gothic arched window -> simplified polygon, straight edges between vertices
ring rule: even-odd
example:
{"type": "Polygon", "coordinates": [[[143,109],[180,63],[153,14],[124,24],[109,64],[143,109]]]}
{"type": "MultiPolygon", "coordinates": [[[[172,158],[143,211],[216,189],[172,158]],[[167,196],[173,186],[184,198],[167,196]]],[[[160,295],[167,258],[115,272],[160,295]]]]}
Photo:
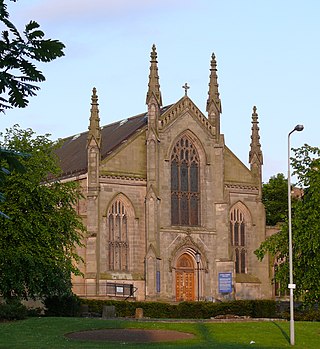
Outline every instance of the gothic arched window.
{"type": "Polygon", "coordinates": [[[172,225],[187,225],[194,226],[199,225],[199,203],[200,199],[199,178],[199,157],[195,147],[188,137],[184,136],[176,142],[171,155],[171,221],[172,225]]]}
{"type": "Polygon", "coordinates": [[[111,206],[109,210],[107,215],[108,219],[108,229],[109,233],[108,238],[108,242],[109,270],[120,271],[128,271],[128,256],[129,252],[128,235],[128,219],[126,210],[124,205],[121,200],[116,200],[111,206]]]}
{"type": "Polygon", "coordinates": [[[232,248],[235,262],[236,273],[247,273],[247,269],[246,260],[247,259],[246,252],[246,232],[245,217],[242,211],[238,208],[234,208],[230,214],[230,222],[231,244],[232,248]]]}

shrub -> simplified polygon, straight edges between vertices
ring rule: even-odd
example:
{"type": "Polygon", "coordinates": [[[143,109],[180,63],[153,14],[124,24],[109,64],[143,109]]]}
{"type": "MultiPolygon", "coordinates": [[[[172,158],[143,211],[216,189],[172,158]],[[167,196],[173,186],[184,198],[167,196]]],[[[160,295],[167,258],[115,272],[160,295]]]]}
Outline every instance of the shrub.
{"type": "Polygon", "coordinates": [[[61,296],[54,296],[46,298],[44,302],[45,306],[45,316],[68,317],[80,316],[80,307],[81,303],[80,298],[73,294],[69,295],[61,296]]]}
{"type": "Polygon", "coordinates": [[[102,314],[102,309],[104,305],[115,305],[117,317],[134,317],[136,308],[142,308],[144,312],[144,317],[157,318],[192,318],[205,319],[212,318],[219,315],[232,315],[267,318],[273,318],[277,317],[276,306],[276,302],[271,300],[256,300],[258,301],[246,300],[232,301],[215,303],[209,302],[181,302],[177,304],[172,304],[160,302],[133,302],[129,301],[101,300],[93,300],[83,299],[82,303],[88,305],[89,313],[102,314]]]}
{"type": "Polygon", "coordinates": [[[251,316],[255,318],[276,318],[278,317],[277,310],[277,305],[275,301],[271,300],[254,300],[250,301],[252,305],[252,312],[251,316]]]}
{"type": "Polygon", "coordinates": [[[33,308],[28,308],[27,306],[27,316],[30,317],[39,317],[43,315],[43,308],[37,307],[38,308],[31,307],[33,308]]]}
{"type": "Polygon", "coordinates": [[[179,305],[160,302],[140,302],[140,303],[139,307],[143,308],[145,317],[156,318],[177,318],[178,316],[178,306],[179,305]]]}
{"type": "Polygon", "coordinates": [[[17,300],[13,300],[15,301],[8,301],[10,302],[0,304],[0,319],[3,320],[21,320],[26,318],[27,316],[27,308],[17,300]]]}
{"type": "Polygon", "coordinates": [[[297,320],[304,321],[320,321],[320,310],[312,309],[303,313],[299,319],[299,314],[296,314],[296,316],[297,320]]]}

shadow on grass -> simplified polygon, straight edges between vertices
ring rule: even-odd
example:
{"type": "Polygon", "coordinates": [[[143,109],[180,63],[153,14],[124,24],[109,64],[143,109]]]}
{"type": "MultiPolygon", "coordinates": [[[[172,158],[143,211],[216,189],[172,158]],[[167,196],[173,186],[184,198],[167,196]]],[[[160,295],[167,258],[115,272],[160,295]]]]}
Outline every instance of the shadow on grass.
{"type": "Polygon", "coordinates": [[[288,343],[290,344],[290,338],[286,331],[277,323],[272,321],[272,322],[280,331],[288,343]]]}
{"type": "MultiPolygon", "coordinates": [[[[204,323],[198,323],[196,326],[198,337],[201,342],[195,347],[199,348],[226,349],[255,349],[259,348],[280,349],[288,346],[286,345],[275,345],[267,342],[267,343],[251,343],[242,343],[235,338],[229,338],[228,333],[225,334],[225,339],[222,339],[219,334],[219,338],[215,338],[215,334],[214,329],[210,328],[211,327],[204,323]]],[[[290,339],[288,334],[284,328],[279,324],[272,321],[272,323],[280,332],[283,337],[288,344],[290,344],[290,339]]],[[[189,347],[185,347],[188,349],[189,347]]]]}
{"type": "MultiPolygon", "coordinates": [[[[261,344],[251,343],[246,344],[234,343],[228,343],[226,338],[226,342],[216,341],[214,337],[214,332],[211,332],[206,324],[202,323],[198,323],[196,327],[201,340],[204,342],[200,343],[195,347],[199,348],[203,348],[222,349],[255,349],[260,348],[258,349],[268,348],[270,349],[270,346],[261,346],[261,344]]],[[[282,328],[278,324],[274,323],[280,330],[287,340],[288,336],[282,328]]],[[[273,347],[273,349],[280,349],[284,347],[273,347]]],[[[190,347],[186,346],[185,348],[187,349],[190,347]]],[[[194,346],[191,347],[194,348],[194,346]]],[[[227,332],[226,335],[227,337],[227,332]]]]}
{"type": "Polygon", "coordinates": [[[210,332],[208,328],[205,324],[201,323],[198,323],[196,327],[200,335],[202,340],[204,340],[207,344],[211,344],[215,343],[210,332]]]}

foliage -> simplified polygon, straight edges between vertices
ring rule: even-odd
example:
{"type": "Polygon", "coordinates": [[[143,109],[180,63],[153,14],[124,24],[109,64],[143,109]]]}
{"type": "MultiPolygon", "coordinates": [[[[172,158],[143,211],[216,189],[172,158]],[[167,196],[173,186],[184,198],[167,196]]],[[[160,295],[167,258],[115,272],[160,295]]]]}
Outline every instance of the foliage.
{"type": "Polygon", "coordinates": [[[18,301],[14,300],[7,303],[4,303],[0,304],[0,319],[3,320],[21,320],[26,318],[27,316],[27,308],[18,301]]]}
{"type": "Polygon", "coordinates": [[[73,294],[69,294],[71,295],[53,296],[49,297],[45,299],[44,303],[45,307],[45,316],[57,316],[70,317],[79,316],[80,312],[80,306],[81,302],[79,298],[73,294]]]}
{"type": "MultiPolygon", "coordinates": [[[[296,201],[292,215],[293,264],[293,275],[294,281],[297,287],[295,291],[295,296],[305,302],[312,303],[319,302],[320,298],[320,209],[320,148],[305,145],[300,148],[294,150],[295,155],[292,159],[293,174],[297,176],[299,185],[303,188],[304,195],[301,199],[296,201]]],[[[284,288],[288,283],[289,278],[288,255],[288,224],[286,223],[281,227],[281,231],[267,239],[255,253],[261,261],[268,252],[279,260],[275,276],[275,280],[279,282],[284,288]]]]}
{"type": "MultiPolygon", "coordinates": [[[[301,312],[295,312],[294,316],[296,321],[315,321],[320,322],[320,310],[313,309],[309,309],[309,310],[301,312]]],[[[289,321],[290,316],[289,312],[287,318],[289,321]]]]}
{"type": "Polygon", "coordinates": [[[57,40],[45,39],[45,35],[36,21],[31,20],[25,27],[22,34],[9,19],[9,14],[5,0],[0,0],[0,20],[6,29],[1,32],[0,46],[0,113],[8,109],[15,107],[23,108],[27,106],[29,97],[36,96],[36,91],[40,90],[37,83],[45,81],[43,73],[35,66],[34,62],[49,62],[64,55],[63,50],[65,45],[57,40]]]}
{"type": "MultiPolygon", "coordinates": [[[[4,27],[1,33],[0,42],[0,112],[15,107],[23,108],[27,106],[29,97],[35,96],[36,92],[39,88],[36,83],[44,81],[45,77],[42,73],[34,64],[35,61],[42,62],[49,62],[64,55],[63,50],[65,46],[60,42],[56,40],[44,39],[44,33],[39,28],[39,24],[34,21],[30,21],[26,26],[22,34],[9,19],[9,14],[7,10],[7,5],[4,0],[0,0],[0,21],[4,27]]],[[[13,152],[6,149],[0,148],[0,159],[2,163],[7,163],[6,167],[0,166],[0,186],[5,181],[5,177],[14,169],[19,170],[23,170],[19,160],[21,156],[26,156],[18,152],[13,152]]],[[[4,194],[0,192],[0,203],[5,200],[4,194]]],[[[4,217],[9,218],[6,214],[0,211],[0,217],[4,217]]],[[[16,0],[10,1],[16,2],[16,0]]]]}
{"type": "MultiPolygon", "coordinates": [[[[0,148],[0,187],[3,186],[7,177],[11,172],[13,170],[15,170],[21,173],[25,170],[24,166],[21,164],[20,159],[22,157],[28,157],[28,154],[23,154],[19,152],[9,151],[11,150],[0,148]]],[[[5,197],[3,193],[1,191],[0,193],[0,203],[5,201],[5,197]]],[[[10,218],[4,213],[0,211],[0,217],[4,217],[8,219],[10,218]]]]}
{"type": "Polygon", "coordinates": [[[135,302],[108,300],[101,300],[81,299],[82,304],[87,304],[90,312],[102,314],[103,305],[114,305],[116,309],[116,314],[121,317],[134,317],[136,308],[142,308],[144,312],[144,316],[150,318],[159,318],[202,319],[207,319],[221,315],[229,315],[246,316],[256,318],[273,318],[277,317],[277,311],[276,302],[272,300],[242,300],[223,302],[181,302],[177,304],[171,304],[159,302],[135,302]]]}
{"type": "Polygon", "coordinates": [[[14,170],[7,176],[6,183],[0,189],[6,195],[6,200],[0,204],[0,209],[9,215],[10,219],[0,218],[0,291],[5,298],[15,297],[22,298],[60,295],[71,292],[71,273],[79,274],[79,269],[73,264],[79,260],[79,256],[75,252],[75,247],[81,244],[81,234],[85,229],[74,207],[81,196],[77,182],[61,182],[48,180],[48,175],[55,176],[61,172],[57,164],[57,159],[54,154],[55,145],[49,140],[48,135],[37,137],[31,129],[21,130],[16,124],[12,129],[8,130],[0,144],[4,148],[14,151],[18,149],[31,155],[20,160],[25,169],[25,173],[20,173],[14,170]]]}
{"type": "Polygon", "coordinates": [[[270,178],[268,183],[264,183],[262,187],[262,201],[265,207],[266,211],[266,224],[273,226],[280,222],[284,222],[288,214],[288,204],[287,195],[288,189],[287,184],[288,184],[287,180],[282,173],[278,173],[277,175],[270,178]]]}

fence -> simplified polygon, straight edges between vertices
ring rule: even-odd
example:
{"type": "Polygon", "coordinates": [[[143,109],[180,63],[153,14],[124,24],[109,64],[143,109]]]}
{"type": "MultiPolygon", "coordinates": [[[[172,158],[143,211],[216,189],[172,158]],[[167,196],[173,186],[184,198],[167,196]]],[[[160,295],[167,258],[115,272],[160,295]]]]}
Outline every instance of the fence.
{"type": "Polygon", "coordinates": [[[96,283],[88,283],[82,282],[84,283],[73,283],[73,292],[81,297],[91,297],[95,296],[104,297],[118,297],[122,298],[122,297],[126,299],[135,297],[135,292],[137,291],[137,287],[134,286],[134,284],[120,283],[112,283],[108,282],[104,283],[99,283],[98,288],[96,283]]]}

